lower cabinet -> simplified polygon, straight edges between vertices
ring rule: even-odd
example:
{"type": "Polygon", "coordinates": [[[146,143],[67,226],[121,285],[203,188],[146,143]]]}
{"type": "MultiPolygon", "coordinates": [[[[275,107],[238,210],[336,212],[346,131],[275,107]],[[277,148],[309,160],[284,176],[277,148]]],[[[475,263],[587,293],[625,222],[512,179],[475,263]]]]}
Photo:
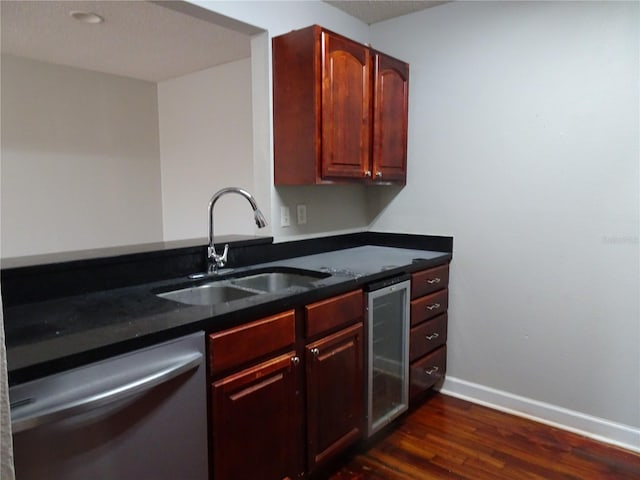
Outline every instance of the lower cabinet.
{"type": "Polygon", "coordinates": [[[212,462],[214,478],[222,480],[271,479],[294,479],[300,471],[301,444],[299,435],[301,423],[298,388],[299,357],[292,351],[212,383],[211,391],[213,430],[213,451],[212,462]]]}
{"type": "Polygon", "coordinates": [[[446,371],[446,357],[448,290],[448,284],[449,274],[448,265],[442,265],[412,274],[411,326],[410,333],[410,381],[409,392],[410,402],[415,405],[420,402],[426,392],[443,379],[446,371]]]}
{"type": "Polygon", "coordinates": [[[208,347],[210,390],[210,470],[213,480],[268,480],[301,479],[314,474],[317,470],[361,438],[363,419],[364,364],[363,343],[363,326],[364,310],[362,289],[309,305],[297,313],[292,310],[209,335],[208,347]]]}
{"type": "MultiPolygon", "coordinates": [[[[287,311],[208,335],[208,350],[210,393],[210,472],[213,480],[283,480],[323,477],[334,460],[362,438],[365,419],[364,295],[361,289],[307,305],[303,308],[287,311]]],[[[412,274],[409,359],[410,363],[409,394],[411,404],[419,402],[425,392],[443,379],[446,369],[447,308],[448,300],[448,264],[412,274]]]]}
{"type": "Polygon", "coordinates": [[[409,393],[410,401],[414,401],[418,397],[437,383],[444,378],[446,363],[446,346],[442,346],[431,353],[412,363],[410,367],[410,389],[409,393]]]}
{"type": "Polygon", "coordinates": [[[363,325],[362,322],[323,338],[306,346],[307,428],[308,468],[311,472],[316,468],[342,452],[361,438],[363,414],[363,325]]]}

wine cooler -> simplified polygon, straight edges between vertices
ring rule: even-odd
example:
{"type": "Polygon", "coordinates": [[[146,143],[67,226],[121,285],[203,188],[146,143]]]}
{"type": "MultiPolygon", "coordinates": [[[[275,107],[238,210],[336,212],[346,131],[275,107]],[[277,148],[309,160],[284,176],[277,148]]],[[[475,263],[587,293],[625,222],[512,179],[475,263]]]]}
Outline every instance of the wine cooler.
{"type": "Polygon", "coordinates": [[[367,401],[367,436],[370,437],[408,409],[409,377],[409,325],[410,279],[409,275],[403,275],[368,285],[367,290],[367,344],[368,366],[367,401]]]}

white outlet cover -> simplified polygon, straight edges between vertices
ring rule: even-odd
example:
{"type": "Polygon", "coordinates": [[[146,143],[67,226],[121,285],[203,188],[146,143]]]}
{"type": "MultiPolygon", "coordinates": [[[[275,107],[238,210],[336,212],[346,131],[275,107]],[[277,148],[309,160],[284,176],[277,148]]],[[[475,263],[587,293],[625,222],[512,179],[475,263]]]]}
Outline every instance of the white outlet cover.
{"type": "Polygon", "coordinates": [[[280,225],[282,227],[286,227],[290,226],[290,210],[288,206],[281,206],[280,225]]]}
{"type": "Polygon", "coordinates": [[[301,205],[297,205],[297,223],[302,225],[307,223],[307,216],[306,205],[304,204],[299,204],[301,205]]]}

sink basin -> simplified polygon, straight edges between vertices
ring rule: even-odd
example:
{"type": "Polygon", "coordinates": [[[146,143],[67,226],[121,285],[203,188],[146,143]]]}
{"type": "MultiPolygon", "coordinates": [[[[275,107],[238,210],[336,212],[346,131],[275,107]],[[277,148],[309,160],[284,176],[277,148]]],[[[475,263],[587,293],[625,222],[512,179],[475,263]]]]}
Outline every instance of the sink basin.
{"type": "Polygon", "coordinates": [[[208,284],[166,292],[157,294],[159,297],[174,301],[191,305],[211,305],[219,303],[228,302],[259,294],[260,292],[246,290],[222,284],[214,283],[208,284]]]}
{"type": "Polygon", "coordinates": [[[244,272],[243,274],[210,278],[207,282],[188,285],[174,290],[156,293],[158,297],[189,305],[212,305],[241,299],[257,295],[278,292],[293,287],[302,287],[309,288],[314,286],[313,282],[330,276],[330,274],[293,268],[276,267],[268,270],[259,270],[244,272]]]}
{"type": "Polygon", "coordinates": [[[274,292],[286,289],[292,287],[312,287],[312,282],[317,280],[318,276],[313,276],[294,273],[280,272],[266,272],[239,278],[230,281],[232,285],[254,290],[258,290],[262,292],[274,292]]]}

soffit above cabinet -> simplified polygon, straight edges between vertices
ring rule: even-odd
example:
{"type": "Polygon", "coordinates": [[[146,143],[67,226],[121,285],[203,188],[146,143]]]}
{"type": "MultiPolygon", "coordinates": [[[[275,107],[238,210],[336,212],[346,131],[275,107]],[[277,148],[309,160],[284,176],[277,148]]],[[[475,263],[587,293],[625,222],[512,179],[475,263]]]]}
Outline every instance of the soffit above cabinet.
{"type": "Polygon", "coordinates": [[[5,54],[144,80],[158,82],[250,56],[250,36],[259,30],[231,19],[183,2],[113,1],[4,1],[0,2],[1,34],[1,52],[5,54]],[[71,11],[92,12],[104,18],[104,23],[90,24],[79,22],[70,16],[71,11]]]}
{"type": "Polygon", "coordinates": [[[451,0],[442,1],[432,0],[421,0],[415,1],[405,0],[401,1],[397,0],[323,0],[327,3],[357,18],[370,25],[382,21],[419,11],[446,3],[451,0]]]}

